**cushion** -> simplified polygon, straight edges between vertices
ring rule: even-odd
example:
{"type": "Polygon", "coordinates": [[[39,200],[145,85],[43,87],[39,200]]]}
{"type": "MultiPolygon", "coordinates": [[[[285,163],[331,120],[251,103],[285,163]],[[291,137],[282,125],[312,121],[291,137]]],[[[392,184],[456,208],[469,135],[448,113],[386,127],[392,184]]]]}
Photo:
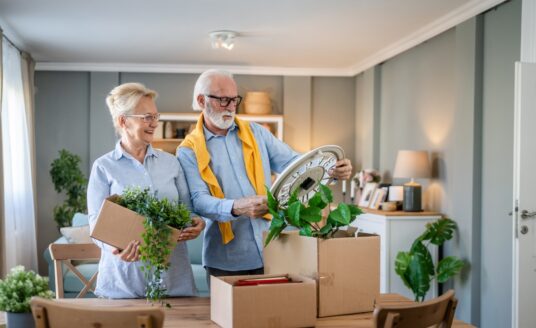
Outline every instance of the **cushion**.
{"type": "Polygon", "coordinates": [[[90,238],[89,225],[83,225],[85,226],[71,227],[64,227],[60,228],[61,234],[67,239],[68,243],[72,244],[87,243],[92,243],[92,239],[90,238]]]}

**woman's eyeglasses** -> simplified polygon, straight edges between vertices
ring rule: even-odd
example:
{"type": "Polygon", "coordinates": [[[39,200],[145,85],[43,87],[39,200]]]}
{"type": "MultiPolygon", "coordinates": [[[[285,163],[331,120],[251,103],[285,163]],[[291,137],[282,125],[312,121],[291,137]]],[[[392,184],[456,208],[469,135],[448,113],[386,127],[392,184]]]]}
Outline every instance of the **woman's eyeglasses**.
{"type": "Polygon", "coordinates": [[[156,113],[158,114],[126,114],[123,116],[128,117],[133,117],[140,118],[146,123],[158,122],[160,118],[160,113],[156,113]]]}
{"type": "Polygon", "coordinates": [[[219,105],[222,107],[227,107],[232,103],[230,102],[234,102],[236,107],[238,107],[240,104],[242,100],[242,97],[238,95],[239,96],[233,97],[220,97],[212,95],[205,95],[206,97],[217,100],[219,101],[219,105]]]}

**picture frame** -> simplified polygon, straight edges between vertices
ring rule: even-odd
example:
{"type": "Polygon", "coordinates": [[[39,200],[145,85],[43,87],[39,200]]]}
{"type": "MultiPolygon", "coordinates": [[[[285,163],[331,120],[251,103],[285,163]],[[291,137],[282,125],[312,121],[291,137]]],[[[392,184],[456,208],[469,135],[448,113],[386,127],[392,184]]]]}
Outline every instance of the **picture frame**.
{"type": "Polygon", "coordinates": [[[387,194],[386,190],[382,188],[377,188],[374,193],[372,198],[369,204],[369,208],[374,209],[379,209],[381,203],[384,202],[387,194]]]}
{"type": "Polygon", "coordinates": [[[374,193],[378,186],[378,183],[372,182],[368,182],[363,189],[358,205],[361,207],[369,207],[369,203],[370,204],[373,197],[374,193]]]}

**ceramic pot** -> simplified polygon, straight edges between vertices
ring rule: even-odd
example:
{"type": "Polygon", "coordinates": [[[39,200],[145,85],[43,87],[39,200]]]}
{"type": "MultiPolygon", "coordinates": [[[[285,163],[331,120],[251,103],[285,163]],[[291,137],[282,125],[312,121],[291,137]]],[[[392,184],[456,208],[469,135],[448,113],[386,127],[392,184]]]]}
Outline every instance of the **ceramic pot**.
{"type": "Polygon", "coordinates": [[[32,314],[31,312],[23,313],[18,313],[6,312],[6,328],[34,328],[35,326],[32,314]]]}

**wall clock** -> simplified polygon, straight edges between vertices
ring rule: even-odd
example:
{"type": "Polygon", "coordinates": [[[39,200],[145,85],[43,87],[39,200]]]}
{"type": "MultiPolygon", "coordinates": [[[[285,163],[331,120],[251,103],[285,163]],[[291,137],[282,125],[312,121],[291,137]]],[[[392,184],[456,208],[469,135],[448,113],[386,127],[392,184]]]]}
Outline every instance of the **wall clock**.
{"type": "Polygon", "coordinates": [[[285,207],[291,195],[296,191],[298,199],[305,204],[319,189],[319,184],[326,184],[330,183],[332,179],[328,174],[329,170],[334,167],[336,162],[344,158],[344,152],[341,147],[334,145],[327,145],[312,150],[301,156],[287,167],[278,177],[271,188],[271,192],[279,202],[281,207],[285,207]]]}

